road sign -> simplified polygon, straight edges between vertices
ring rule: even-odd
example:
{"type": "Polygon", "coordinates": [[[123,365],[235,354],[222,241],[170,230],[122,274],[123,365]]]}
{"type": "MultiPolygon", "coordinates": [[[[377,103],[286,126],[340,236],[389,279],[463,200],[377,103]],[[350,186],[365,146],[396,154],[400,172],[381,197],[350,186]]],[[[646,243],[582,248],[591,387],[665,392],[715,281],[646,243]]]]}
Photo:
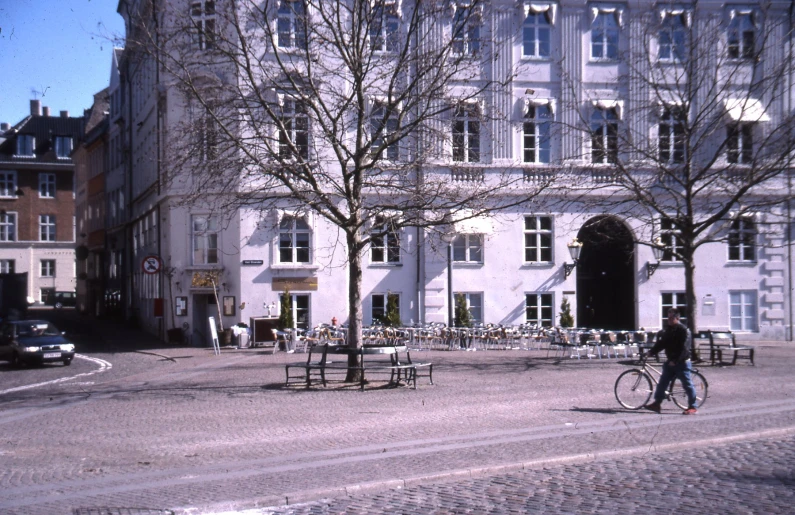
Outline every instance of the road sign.
{"type": "Polygon", "coordinates": [[[142,268],[145,273],[150,274],[155,274],[159,272],[161,268],[161,262],[158,256],[151,255],[144,258],[142,262],[142,268]]]}

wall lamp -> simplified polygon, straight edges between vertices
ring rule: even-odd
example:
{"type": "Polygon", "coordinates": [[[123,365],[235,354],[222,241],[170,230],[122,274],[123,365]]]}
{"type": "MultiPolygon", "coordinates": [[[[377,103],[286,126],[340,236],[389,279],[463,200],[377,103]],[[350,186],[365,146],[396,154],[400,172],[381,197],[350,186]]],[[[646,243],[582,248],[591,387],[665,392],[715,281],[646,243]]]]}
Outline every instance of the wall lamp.
{"type": "Polygon", "coordinates": [[[664,247],[660,238],[656,238],[652,245],[652,250],[654,258],[656,261],[655,263],[647,262],[647,278],[650,278],[655,272],[659,266],[664,253],[664,247]]]}
{"type": "Polygon", "coordinates": [[[583,244],[575,237],[571,242],[567,244],[570,255],[572,259],[573,263],[564,263],[564,271],[565,277],[568,277],[576,267],[579,261],[580,256],[583,244]]]}

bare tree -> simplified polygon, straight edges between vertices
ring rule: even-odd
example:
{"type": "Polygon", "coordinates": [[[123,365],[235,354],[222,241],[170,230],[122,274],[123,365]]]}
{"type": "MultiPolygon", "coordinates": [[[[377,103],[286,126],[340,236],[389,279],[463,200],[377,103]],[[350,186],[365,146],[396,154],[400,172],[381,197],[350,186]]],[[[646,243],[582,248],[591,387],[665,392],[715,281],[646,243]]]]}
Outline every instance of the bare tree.
{"type": "MultiPolygon", "coordinates": [[[[706,244],[721,241],[730,243],[730,252],[754,252],[753,235],[748,229],[760,230],[749,217],[755,212],[774,209],[789,200],[788,180],[795,143],[789,93],[793,59],[788,49],[792,34],[786,5],[762,3],[751,9],[727,9],[695,2],[686,8],[648,3],[647,10],[633,13],[621,33],[629,35],[629,49],[621,55],[615,78],[619,97],[606,97],[574,80],[571,66],[563,60],[561,70],[577,120],[566,128],[582,136],[587,155],[578,156],[589,173],[580,175],[581,200],[591,208],[598,205],[606,212],[627,212],[644,229],[637,243],[664,248],[663,260],[682,262],[684,270],[688,325],[694,335],[697,327],[696,277],[696,251],[706,244]]],[[[738,259],[756,259],[749,255],[738,259]]]]}
{"type": "Polygon", "coordinates": [[[510,114],[496,111],[490,98],[511,80],[514,71],[497,69],[494,58],[515,36],[484,23],[491,4],[475,0],[463,7],[447,2],[279,0],[225,2],[204,0],[189,3],[173,2],[155,17],[158,23],[139,22],[137,46],[155,56],[166,73],[162,80],[181,90],[190,114],[180,123],[169,163],[169,187],[182,193],[186,202],[212,204],[228,213],[245,206],[266,213],[275,207],[314,213],[342,231],[349,275],[349,345],[361,346],[363,254],[371,243],[388,238],[403,227],[437,228],[525,202],[550,185],[538,180],[530,191],[520,176],[505,173],[486,160],[490,143],[499,136],[491,132],[492,121],[510,114]]]}

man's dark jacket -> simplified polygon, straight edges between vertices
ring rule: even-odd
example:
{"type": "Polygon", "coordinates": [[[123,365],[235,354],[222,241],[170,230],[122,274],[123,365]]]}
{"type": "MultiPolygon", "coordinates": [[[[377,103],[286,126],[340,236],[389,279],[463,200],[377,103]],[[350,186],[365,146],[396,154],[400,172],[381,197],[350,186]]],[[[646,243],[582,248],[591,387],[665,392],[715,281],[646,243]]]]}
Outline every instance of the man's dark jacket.
{"type": "Polygon", "coordinates": [[[660,350],[664,350],[666,355],[667,361],[672,361],[678,364],[690,359],[689,337],[689,331],[681,322],[676,324],[667,326],[658,342],[650,349],[649,354],[656,355],[660,350]]]}

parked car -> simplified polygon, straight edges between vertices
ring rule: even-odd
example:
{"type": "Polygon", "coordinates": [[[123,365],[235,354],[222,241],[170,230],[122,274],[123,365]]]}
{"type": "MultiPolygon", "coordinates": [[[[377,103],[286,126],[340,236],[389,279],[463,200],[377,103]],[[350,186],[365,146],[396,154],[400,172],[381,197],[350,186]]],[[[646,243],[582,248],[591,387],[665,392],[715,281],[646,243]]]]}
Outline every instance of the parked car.
{"type": "Polygon", "coordinates": [[[14,367],[23,364],[39,364],[53,362],[61,362],[66,366],[70,365],[75,353],[75,348],[53,324],[44,320],[19,320],[5,322],[0,328],[0,360],[9,361],[14,367]]]}
{"type": "Polygon", "coordinates": [[[63,307],[75,307],[77,298],[76,296],[76,292],[66,291],[50,291],[45,299],[45,305],[53,306],[59,309],[63,307]]]}

